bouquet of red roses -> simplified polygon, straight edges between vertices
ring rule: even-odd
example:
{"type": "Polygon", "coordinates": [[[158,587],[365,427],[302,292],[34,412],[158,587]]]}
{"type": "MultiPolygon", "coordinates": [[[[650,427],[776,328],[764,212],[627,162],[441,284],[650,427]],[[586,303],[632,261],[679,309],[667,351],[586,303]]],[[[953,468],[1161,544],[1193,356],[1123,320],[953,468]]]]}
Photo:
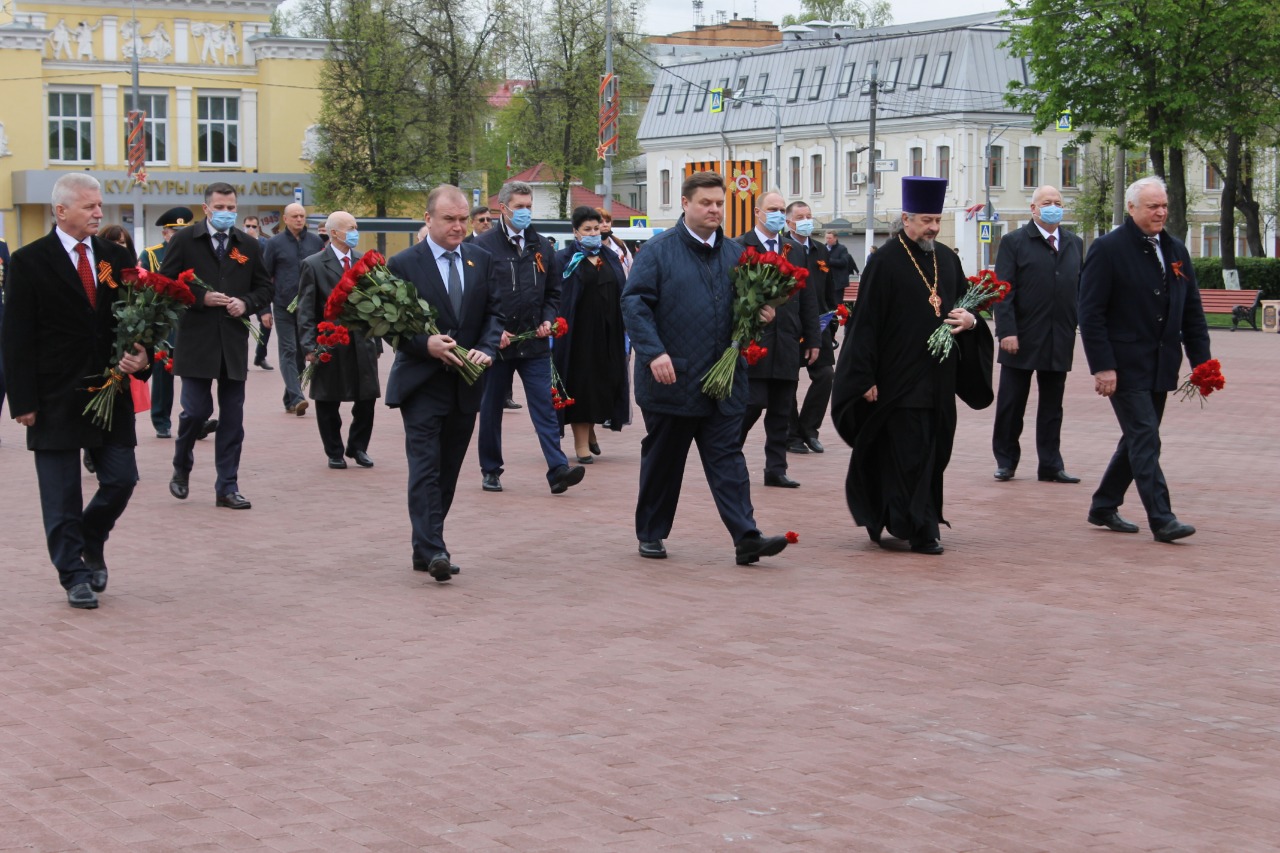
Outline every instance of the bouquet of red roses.
{"type": "MultiPolygon", "coordinates": [[[[1011,289],[1010,283],[998,279],[992,269],[983,269],[976,275],[967,277],[971,285],[957,300],[953,308],[968,310],[975,315],[1006,298],[1011,289]]],[[[952,327],[944,322],[929,337],[927,341],[930,354],[938,358],[940,362],[945,360],[950,353],[954,344],[952,327]]]]}
{"type": "Polygon", "coordinates": [[[112,287],[124,287],[124,297],[115,303],[112,310],[116,321],[116,354],[102,375],[104,383],[87,389],[94,394],[83,411],[98,426],[109,431],[112,427],[115,399],[122,389],[127,376],[118,369],[119,360],[137,344],[149,347],[165,339],[178,321],[182,312],[195,303],[195,298],[187,284],[138,268],[129,268],[122,272],[123,283],[116,285],[107,269],[105,283],[112,287]]]}
{"type": "Polygon", "coordinates": [[[312,354],[316,356],[315,360],[309,360],[300,377],[300,384],[302,388],[306,388],[313,377],[318,365],[329,363],[332,359],[332,351],[338,346],[348,345],[351,341],[349,331],[346,327],[322,320],[317,326],[316,348],[312,354]]]}
{"type": "Polygon", "coordinates": [[[820,331],[825,331],[832,321],[837,321],[839,326],[843,326],[847,323],[850,312],[847,304],[841,303],[837,308],[819,315],[819,323],[820,331]]]}
{"type": "MultiPolygon", "coordinates": [[[[190,287],[198,287],[211,293],[214,289],[197,277],[192,269],[188,269],[179,274],[178,281],[190,287]]],[[[261,331],[251,323],[247,315],[238,318],[257,344],[263,344],[263,339],[261,331]]]]}
{"type": "MultiPolygon", "coordinates": [[[[752,247],[747,247],[731,273],[735,293],[731,343],[701,381],[702,392],[719,401],[727,398],[732,391],[738,357],[748,349],[759,335],[763,325],[758,317],[764,305],[778,306],[787,301],[795,291],[805,287],[809,270],[791,264],[782,255],[772,252],[761,253],[752,247]]],[[[768,351],[764,348],[755,347],[756,361],[768,351]]]]}
{"type": "MultiPolygon", "coordinates": [[[[568,324],[564,317],[557,316],[552,323],[548,338],[559,338],[568,332],[568,324]]],[[[537,338],[537,330],[523,332],[510,336],[508,340],[508,346],[531,340],[537,338]]]]}
{"type": "Polygon", "coordinates": [[[1225,385],[1225,379],[1222,374],[1220,362],[1216,359],[1211,359],[1195,367],[1188,377],[1176,391],[1184,401],[1191,399],[1197,399],[1203,408],[1205,398],[1209,396],[1214,390],[1222,390],[1225,385]]]}
{"type": "MultiPolygon", "coordinates": [[[[441,333],[436,323],[436,312],[428,302],[420,297],[414,285],[395,276],[386,266],[386,260],[379,252],[371,250],[345,272],[328,297],[324,312],[325,320],[359,331],[367,338],[384,338],[393,349],[398,349],[404,341],[420,335],[437,335],[441,333]]],[[[456,345],[452,352],[462,361],[462,366],[456,368],[468,384],[473,384],[482,374],[485,368],[469,360],[469,349],[456,345]]]]}

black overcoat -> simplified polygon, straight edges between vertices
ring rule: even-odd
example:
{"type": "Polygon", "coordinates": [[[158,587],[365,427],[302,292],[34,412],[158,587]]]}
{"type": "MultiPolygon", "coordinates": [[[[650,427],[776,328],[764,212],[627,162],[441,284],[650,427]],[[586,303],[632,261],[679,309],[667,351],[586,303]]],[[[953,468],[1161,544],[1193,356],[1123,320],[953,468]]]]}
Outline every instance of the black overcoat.
{"type": "Polygon", "coordinates": [[[1084,251],[1082,238],[1060,227],[1058,231],[1058,252],[1053,252],[1034,221],[1000,240],[995,269],[997,277],[1013,285],[1009,296],[993,308],[996,339],[1014,336],[1018,338],[1018,353],[999,351],[998,360],[1001,365],[1028,370],[1066,372],[1071,370],[1076,337],[1079,283],[1084,251]]]}
{"type": "MultiPolygon", "coordinates": [[[[748,378],[753,379],[777,379],[796,382],[802,365],[802,339],[818,340],[818,301],[815,289],[807,286],[794,293],[785,303],[776,307],[774,320],[763,327],[757,343],[769,352],[755,364],[748,367],[748,378]]],[[[798,266],[805,266],[803,247],[783,235],[779,235],[781,254],[790,262],[798,266]]],[[[736,239],[741,243],[763,253],[768,251],[759,239],[757,232],[753,229],[736,239]]]]}
{"type": "MultiPolygon", "coordinates": [[[[577,269],[566,278],[562,277],[560,292],[560,309],[568,327],[567,333],[552,342],[553,364],[567,387],[571,387],[570,354],[574,345],[574,332],[577,322],[577,305],[582,289],[577,269]]],[[[618,431],[631,420],[630,403],[630,386],[624,351],[623,356],[623,368],[618,397],[614,402],[610,419],[612,429],[618,431]]],[[[599,255],[608,264],[614,275],[618,286],[619,300],[615,310],[619,330],[624,328],[621,307],[621,295],[626,279],[621,261],[615,252],[602,250],[599,255]]],[[[563,271],[579,250],[577,242],[570,242],[568,246],[556,253],[555,268],[563,271]]],[[[566,410],[560,410],[558,414],[562,427],[570,413],[566,410]]],[[[580,264],[588,263],[585,257],[580,264]]]]}
{"type": "MultiPolygon", "coordinates": [[[[375,399],[381,396],[378,369],[378,358],[382,351],[381,339],[368,340],[357,331],[350,330],[351,343],[331,349],[331,361],[317,365],[309,385],[309,394],[314,401],[337,402],[375,399]]],[[[302,352],[310,354],[317,344],[317,325],[324,320],[324,308],[329,295],[344,273],[341,264],[333,249],[326,247],[320,251],[304,259],[301,266],[297,315],[302,352]]]]}

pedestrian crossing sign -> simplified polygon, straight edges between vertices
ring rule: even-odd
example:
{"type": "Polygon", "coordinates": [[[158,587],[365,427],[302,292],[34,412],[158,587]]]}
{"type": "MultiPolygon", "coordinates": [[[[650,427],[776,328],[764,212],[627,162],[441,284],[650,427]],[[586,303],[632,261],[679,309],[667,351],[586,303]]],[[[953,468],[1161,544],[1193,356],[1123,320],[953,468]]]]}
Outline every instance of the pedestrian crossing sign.
{"type": "Polygon", "coordinates": [[[719,113],[723,112],[724,105],[723,100],[724,88],[716,88],[710,90],[710,113],[719,113]]]}
{"type": "Polygon", "coordinates": [[[647,216],[634,216],[630,218],[630,227],[648,227],[648,220],[647,216]]]}
{"type": "Polygon", "coordinates": [[[1057,121],[1057,131],[1064,132],[1072,132],[1072,114],[1070,110],[1064,110],[1059,115],[1057,121]]]}
{"type": "Polygon", "coordinates": [[[980,232],[979,237],[980,243],[985,244],[991,243],[992,226],[990,222],[982,222],[980,225],[980,232]]]}

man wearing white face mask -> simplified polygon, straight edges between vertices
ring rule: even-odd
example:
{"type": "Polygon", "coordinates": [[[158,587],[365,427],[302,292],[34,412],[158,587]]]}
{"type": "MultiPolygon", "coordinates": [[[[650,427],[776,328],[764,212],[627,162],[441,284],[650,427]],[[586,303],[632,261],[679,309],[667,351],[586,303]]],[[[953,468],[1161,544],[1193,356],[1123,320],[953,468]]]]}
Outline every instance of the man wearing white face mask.
{"type": "MultiPolygon", "coordinates": [[[[802,343],[810,383],[803,402],[799,406],[793,400],[788,432],[787,450],[791,453],[823,453],[825,448],[818,439],[819,428],[825,415],[831,395],[834,375],[834,336],[839,324],[829,324],[826,330],[802,343]]],[[[818,315],[834,310],[842,295],[837,293],[828,262],[827,246],[811,238],[815,225],[809,205],[803,202],[792,202],[786,209],[788,231],[803,251],[802,255],[792,254],[791,263],[809,268],[807,288],[816,300],[818,315]]]]}
{"type": "Polygon", "coordinates": [[[1031,197],[1032,221],[1001,240],[996,261],[996,277],[1013,285],[1009,297],[994,307],[1001,370],[993,432],[993,452],[998,466],[993,477],[999,482],[1013,479],[1021,456],[1019,442],[1033,371],[1037,378],[1039,397],[1036,422],[1037,476],[1040,481],[1077,484],[1080,479],[1066,473],[1060,449],[1064,391],[1067,373],[1071,369],[1076,336],[1078,295],[1083,256],[1082,238],[1059,226],[1064,214],[1062,196],[1057,187],[1040,186],[1031,197]]]}
{"type": "Polygon", "coordinates": [[[355,218],[345,210],[330,213],[325,224],[331,241],[324,249],[304,259],[301,266],[297,312],[299,342],[308,364],[317,364],[310,385],[310,394],[316,405],[316,420],[330,469],[347,469],[345,458],[352,458],[360,467],[369,468],[375,465],[367,453],[374,421],[375,401],[381,396],[377,360],[382,351],[381,339],[368,340],[355,330],[350,331],[351,343],[333,347],[326,361],[317,350],[318,324],[324,320],[324,307],[331,292],[346,271],[353,267],[359,258],[357,251],[360,236],[355,218]],[[352,402],[352,420],[346,443],[342,439],[341,402],[352,402]]]}

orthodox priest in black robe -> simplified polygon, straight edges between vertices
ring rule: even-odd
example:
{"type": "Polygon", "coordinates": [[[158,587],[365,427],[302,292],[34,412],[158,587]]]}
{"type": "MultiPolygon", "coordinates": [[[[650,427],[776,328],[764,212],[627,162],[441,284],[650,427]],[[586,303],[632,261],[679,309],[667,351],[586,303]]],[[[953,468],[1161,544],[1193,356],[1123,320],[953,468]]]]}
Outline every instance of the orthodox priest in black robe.
{"type": "Polygon", "coordinates": [[[943,515],[943,474],[951,456],[956,424],[956,396],[977,410],[992,404],[993,340],[984,319],[953,305],[969,285],[956,253],[937,242],[947,181],[934,178],[904,177],[902,227],[872,255],[864,272],[836,370],[832,410],[837,431],[853,449],[846,485],[847,500],[854,519],[878,545],[884,532],[909,543],[912,552],[942,554],[939,525],[947,523],[943,515]],[[926,339],[943,322],[952,327],[954,347],[942,362],[929,352],[926,339]]]}

